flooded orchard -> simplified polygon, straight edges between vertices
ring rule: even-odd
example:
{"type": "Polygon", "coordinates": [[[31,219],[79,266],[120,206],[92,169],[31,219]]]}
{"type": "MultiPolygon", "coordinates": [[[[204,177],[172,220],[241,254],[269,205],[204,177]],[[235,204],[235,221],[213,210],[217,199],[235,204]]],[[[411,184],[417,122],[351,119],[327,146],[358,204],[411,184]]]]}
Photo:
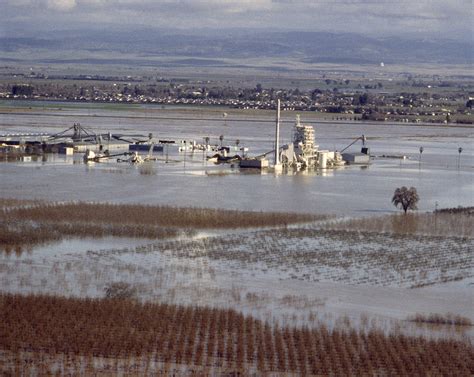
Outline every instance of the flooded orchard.
{"type": "MultiPolygon", "coordinates": [[[[473,218],[467,214],[437,224],[444,232],[429,231],[429,226],[405,230],[397,224],[398,210],[390,203],[394,190],[401,186],[416,187],[420,197],[419,210],[421,214],[445,207],[472,206],[474,182],[473,128],[453,125],[390,124],[334,121],[302,112],[301,120],[315,127],[316,144],[322,149],[341,150],[363,134],[373,157],[367,166],[349,165],[333,169],[281,173],[244,171],[230,164],[217,165],[208,161],[203,151],[179,151],[175,145],[153,155],[158,160],[137,166],[110,159],[100,163],[84,163],[82,155],[66,156],[48,153],[28,161],[0,161],[0,197],[11,201],[3,205],[2,224],[6,229],[16,226],[7,217],[18,208],[41,207],[102,203],[130,204],[327,215],[300,223],[290,220],[279,224],[244,227],[232,222],[232,213],[215,214],[230,217],[229,226],[218,229],[207,226],[180,226],[178,230],[145,237],[139,232],[118,236],[102,224],[100,237],[76,236],[73,230],[62,238],[33,246],[0,251],[0,278],[4,292],[43,293],[83,297],[103,297],[111,283],[125,283],[139,300],[233,308],[275,324],[341,327],[354,326],[365,331],[375,328],[388,332],[434,336],[472,337],[472,326],[452,326],[424,327],[407,320],[411,315],[435,313],[445,315],[447,310],[470,321],[474,320],[473,296],[474,266],[472,233],[458,231],[461,227],[469,228],[473,218]],[[375,230],[363,224],[356,229],[350,221],[362,218],[388,224],[375,230]]],[[[223,145],[247,147],[249,155],[259,155],[273,150],[274,112],[225,109],[55,103],[27,103],[12,109],[12,103],[2,103],[0,119],[1,133],[41,132],[58,133],[76,122],[96,132],[153,135],[155,139],[191,140],[201,143],[208,136],[212,145],[220,144],[219,136],[223,134],[223,145]]],[[[92,209],[87,218],[29,218],[25,214],[24,221],[53,229],[89,229],[98,221],[92,209]]],[[[295,112],[283,112],[281,143],[291,143],[295,112]]],[[[357,141],[350,150],[359,152],[362,144],[357,141]]],[[[123,208],[123,223],[132,222],[123,208]]]]}

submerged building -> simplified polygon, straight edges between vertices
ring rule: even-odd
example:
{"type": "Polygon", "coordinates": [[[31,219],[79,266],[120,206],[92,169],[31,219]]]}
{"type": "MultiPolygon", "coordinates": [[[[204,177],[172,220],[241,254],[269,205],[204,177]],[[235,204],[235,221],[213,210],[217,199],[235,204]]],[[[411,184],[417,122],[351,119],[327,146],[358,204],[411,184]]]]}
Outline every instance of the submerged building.
{"type": "Polygon", "coordinates": [[[344,162],[340,153],[336,151],[320,150],[315,140],[315,134],[313,126],[301,124],[300,115],[297,115],[293,131],[293,140],[291,144],[285,145],[282,148],[280,152],[280,160],[285,168],[306,169],[315,169],[319,168],[324,169],[344,165],[344,162]]]}

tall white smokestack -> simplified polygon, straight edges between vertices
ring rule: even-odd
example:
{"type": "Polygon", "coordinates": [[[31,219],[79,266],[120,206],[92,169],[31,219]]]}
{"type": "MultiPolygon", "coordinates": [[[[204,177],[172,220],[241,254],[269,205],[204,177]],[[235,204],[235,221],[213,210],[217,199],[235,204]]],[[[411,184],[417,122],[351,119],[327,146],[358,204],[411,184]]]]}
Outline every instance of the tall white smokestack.
{"type": "Polygon", "coordinates": [[[278,99],[277,102],[277,108],[276,121],[275,140],[275,152],[274,163],[275,167],[279,166],[280,165],[279,156],[279,137],[280,117],[280,99],[278,99]]]}

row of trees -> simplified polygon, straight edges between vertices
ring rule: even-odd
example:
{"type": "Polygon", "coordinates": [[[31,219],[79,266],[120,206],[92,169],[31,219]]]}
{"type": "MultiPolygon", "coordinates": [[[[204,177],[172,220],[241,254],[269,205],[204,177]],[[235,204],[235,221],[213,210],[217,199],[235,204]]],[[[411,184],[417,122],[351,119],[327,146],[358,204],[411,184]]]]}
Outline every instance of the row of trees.
{"type": "MultiPolygon", "coordinates": [[[[331,330],[322,325],[313,328],[274,326],[231,309],[222,309],[149,303],[142,304],[131,300],[113,299],[98,300],[41,296],[26,296],[3,294],[0,298],[2,309],[0,313],[0,349],[14,355],[13,362],[3,363],[0,354],[0,374],[13,375],[32,375],[25,370],[31,362],[25,361],[32,358],[27,354],[43,352],[59,359],[64,375],[84,374],[95,375],[93,358],[107,360],[129,360],[135,369],[133,375],[159,375],[151,371],[159,363],[166,365],[175,364],[183,371],[202,366],[209,368],[207,375],[247,375],[249,371],[256,375],[289,373],[302,376],[358,376],[471,375],[474,371],[472,363],[473,349],[469,342],[442,339],[430,340],[419,337],[410,337],[397,333],[388,336],[381,331],[331,330]],[[76,357],[75,363],[71,363],[70,357],[76,357]]],[[[47,369],[57,368],[58,360],[54,360],[47,369]]],[[[35,371],[40,375],[52,375],[47,371],[35,371]]],[[[111,371],[115,375],[122,374],[115,370],[111,371]]],[[[35,366],[42,361],[34,359],[35,366]]]]}

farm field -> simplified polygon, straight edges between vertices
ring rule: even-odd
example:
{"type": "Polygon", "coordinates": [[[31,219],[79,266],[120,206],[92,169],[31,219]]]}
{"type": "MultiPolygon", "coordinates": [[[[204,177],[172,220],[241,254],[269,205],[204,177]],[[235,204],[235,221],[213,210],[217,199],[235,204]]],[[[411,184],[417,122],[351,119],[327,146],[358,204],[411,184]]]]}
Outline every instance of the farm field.
{"type": "Polygon", "coordinates": [[[404,215],[385,216],[378,220],[377,224],[385,224],[384,231],[374,231],[372,220],[362,220],[356,227],[353,220],[343,220],[325,216],[256,213],[261,227],[242,221],[240,229],[238,219],[249,217],[249,213],[163,207],[74,203],[21,202],[4,200],[3,239],[15,236],[17,243],[4,247],[0,258],[1,284],[5,292],[100,298],[111,283],[123,283],[138,300],[174,304],[214,306],[239,310],[263,320],[288,325],[310,325],[323,324],[331,328],[348,321],[357,328],[377,327],[387,332],[400,331],[437,337],[446,335],[460,338],[473,336],[472,326],[440,326],[436,328],[420,327],[406,319],[417,314],[453,314],[473,320],[471,285],[474,280],[474,239],[472,235],[472,213],[438,213],[436,222],[445,234],[436,234],[435,229],[428,232],[422,226],[433,219],[431,214],[412,215],[411,222],[421,226],[401,229],[395,220],[404,215]],[[101,225],[101,214],[117,212],[116,217],[135,221],[133,213],[141,213],[147,232],[138,231],[124,220],[117,229],[112,220],[108,226],[101,225]],[[60,236],[48,230],[59,226],[70,230],[60,236]],[[202,221],[198,215],[210,214],[218,222],[202,221]],[[97,220],[85,228],[79,226],[92,215],[97,220]],[[54,238],[40,238],[43,229],[54,238]],[[101,232],[87,233],[96,228],[101,232]]]}
{"type": "MultiPolygon", "coordinates": [[[[395,129],[390,125],[325,123],[315,125],[317,141],[325,147],[344,146],[361,133],[369,134],[373,155],[407,154],[407,160],[375,158],[368,167],[350,166],[331,171],[276,175],[239,172],[235,167],[207,164],[202,153],[186,154],[173,151],[168,164],[161,155],[156,163],[144,168],[111,162],[85,165],[81,159],[51,155],[28,162],[0,161],[0,284],[1,288],[0,371],[5,374],[151,375],[158,373],[227,375],[231,373],[285,375],[433,375],[474,373],[472,362],[474,333],[474,216],[471,209],[457,210],[456,206],[472,207],[473,165],[471,128],[406,125],[395,129]],[[403,215],[389,201],[395,187],[402,184],[415,185],[420,193],[420,212],[403,215]],[[78,335],[81,325],[92,319],[99,338],[78,335]],[[63,324],[46,337],[31,335],[53,327],[53,323],[63,324]],[[417,158],[420,143],[426,147],[422,162],[417,158]],[[461,142],[465,149],[460,161],[456,151],[461,142]],[[113,312],[109,319],[90,314],[113,312]],[[34,323],[44,317],[42,326],[34,323]]],[[[224,130],[230,145],[238,137],[257,154],[269,150],[273,125],[264,111],[249,116],[237,111],[230,114],[227,125],[222,125],[221,113],[204,110],[125,108],[87,110],[73,106],[60,110],[48,108],[41,117],[32,113],[38,109],[2,114],[0,125],[10,132],[23,132],[27,129],[60,132],[73,118],[119,132],[152,132],[161,137],[201,138],[210,134],[214,139],[224,130]]],[[[291,124],[294,113],[284,121],[291,124]]]]}
{"type": "Polygon", "coordinates": [[[319,1],[271,0],[260,1],[0,0],[0,377],[474,377],[474,94],[472,18],[464,0],[437,2],[355,0],[319,1]]]}
{"type": "Polygon", "coordinates": [[[323,326],[313,328],[305,327],[276,326],[239,313],[234,310],[160,304],[141,304],[125,300],[91,300],[42,296],[4,295],[0,296],[0,335],[0,345],[3,349],[0,370],[4,374],[72,374],[87,375],[91,374],[110,375],[193,374],[218,375],[241,374],[246,375],[268,373],[279,375],[391,375],[406,376],[432,374],[439,375],[468,375],[474,372],[472,345],[465,342],[453,340],[432,340],[395,334],[388,336],[379,331],[331,330],[323,326]]]}

